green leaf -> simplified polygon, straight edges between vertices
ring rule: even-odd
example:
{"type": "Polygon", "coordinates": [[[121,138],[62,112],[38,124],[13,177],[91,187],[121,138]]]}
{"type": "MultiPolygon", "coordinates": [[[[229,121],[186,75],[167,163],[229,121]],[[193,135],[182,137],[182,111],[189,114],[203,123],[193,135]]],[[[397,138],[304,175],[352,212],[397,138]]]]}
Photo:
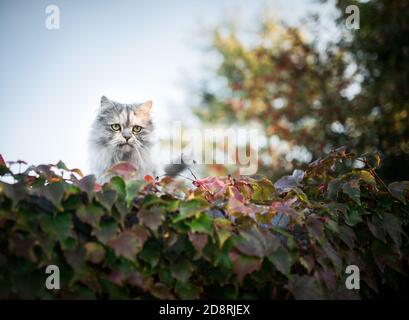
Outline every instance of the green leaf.
{"type": "Polygon", "coordinates": [[[213,222],[214,226],[220,247],[222,247],[226,240],[230,238],[232,234],[232,224],[228,219],[222,218],[217,218],[213,220],[213,222]]]}
{"type": "Polygon", "coordinates": [[[352,180],[343,184],[342,187],[343,192],[346,194],[359,205],[361,205],[360,194],[360,188],[359,184],[357,180],[352,180]]]}
{"type": "Polygon", "coordinates": [[[157,241],[153,241],[149,240],[151,241],[147,241],[143,247],[142,251],[140,252],[139,257],[143,260],[147,262],[152,266],[150,267],[156,267],[160,259],[162,251],[162,249],[160,245],[157,241]]]}
{"type": "Polygon", "coordinates": [[[186,300],[193,300],[198,299],[200,298],[200,294],[203,290],[202,288],[198,287],[193,284],[189,282],[188,283],[184,283],[179,281],[177,281],[175,287],[175,291],[181,299],[186,300]]]}
{"type": "Polygon", "coordinates": [[[145,182],[137,180],[129,180],[131,181],[126,181],[126,202],[128,207],[130,206],[133,200],[137,195],[141,188],[145,183],[145,182]]]}
{"type": "Polygon", "coordinates": [[[401,243],[401,235],[403,232],[401,225],[402,223],[398,216],[394,214],[388,213],[384,213],[383,218],[383,226],[386,231],[390,236],[394,242],[397,246],[398,247],[400,247],[401,243]]]}
{"type": "Polygon", "coordinates": [[[209,208],[209,203],[206,201],[200,198],[195,198],[190,200],[189,200],[180,204],[180,211],[179,215],[174,218],[172,222],[177,222],[190,217],[197,216],[203,211],[209,208]]]}
{"type": "Polygon", "coordinates": [[[198,217],[186,223],[190,227],[190,231],[194,233],[196,232],[200,233],[204,233],[209,235],[213,235],[213,231],[212,218],[206,214],[203,214],[198,217]]]}
{"type": "Polygon", "coordinates": [[[126,186],[124,181],[121,177],[117,176],[114,177],[110,179],[110,186],[115,190],[117,194],[119,199],[124,200],[125,200],[126,196],[126,186]]]}
{"type": "Polygon", "coordinates": [[[285,247],[281,246],[276,250],[270,253],[267,257],[268,259],[282,274],[287,275],[290,273],[290,269],[292,264],[290,253],[288,251],[285,247]]]}
{"type": "Polygon", "coordinates": [[[58,169],[67,170],[67,171],[69,170],[65,164],[65,163],[60,160],[56,165],[56,166],[58,169]]]}
{"type": "Polygon", "coordinates": [[[362,222],[362,219],[358,210],[349,210],[345,215],[345,221],[349,226],[353,227],[359,223],[362,222]]]}
{"type": "Polygon", "coordinates": [[[101,222],[99,226],[98,224],[96,227],[92,232],[92,233],[98,240],[104,244],[107,244],[110,240],[116,236],[118,229],[118,227],[115,221],[107,221],[105,222],[101,222]]]}
{"type": "Polygon", "coordinates": [[[338,178],[336,178],[332,180],[328,183],[327,193],[328,191],[328,198],[333,201],[336,201],[339,190],[340,191],[342,183],[342,180],[338,178]]]}
{"type": "Polygon", "coordinates": [[[116,191],[104,185],[102,191],[98,192],[96,195],[97,200],[109,211],[113,208],[112,207],[117,199],[117,195],[116,191]]]}
{"type": "Polygon", "coordinates": [[[88,224],[94,227],[97,227],[100,221],[101,217],[104,213],[102,209],[94,205],[89,205],[91,206],[81,206],[77,211],[77,215],[79,219],[83,222],[88,224]]]}
{"type": "Polygon", "coordinates": [[[191,263],[186,259],[180,258],[182,259],[177,259],[176,263],[171,263],[170,268],[173,277],[179,281],[183,283],[186,283],[189,279],[192,273],[193,269],[193,267],[191,263]]]}

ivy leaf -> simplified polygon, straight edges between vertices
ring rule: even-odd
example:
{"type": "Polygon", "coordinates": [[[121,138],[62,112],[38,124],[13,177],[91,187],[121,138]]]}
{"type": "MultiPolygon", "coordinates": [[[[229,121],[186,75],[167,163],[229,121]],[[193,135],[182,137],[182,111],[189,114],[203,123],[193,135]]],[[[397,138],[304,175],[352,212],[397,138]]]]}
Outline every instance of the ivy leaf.
{"type": "Polygon", "coordinates": [[[13,204],[13,207],[17,206],[18,202],[25,198],[27,193],[27,188],[25,184],[21,183],[10,184],[3,182],[0,181],[0,193],[4,193],[8,198],[12,200],[13,204]]]}
{"type": "Polygon", "coordinates": [[[203,290],[203,289],[189,282],[188,283],[184,283],[179,281],[177,281],[175,287],[175,291],[181,299],[186,300],[191,300],[200,299],[200,294],[203,290]]]}
{"type": "Polygon", "coordinates": [[[212,219],[209,215],[205,214],[201,214],[199,217],[192,220],[187,223],[190,228],[190,231],[194,233],[204,233],[209,235],[213,235],[213,230],[212,219]]]}
{"type": "Polygon", "coordinates": [[[396,215],[389,213],[384,213],[383,218],[383,226],[386,231],[390,236],[398,248],[400,247],[401,243],[401,233],[402,235],[401,221],[396,215]]]}
{"type": "Polygon", "coordinates": [[[94,227],[97,227],[103,214],[103,210],[95,205],[90,205],[92,206],[81,206],[77,211],[77,215],[79,219],[83,222],[88,224],[94,227]]]}
{"type": "Polygon", "coordinates": [[[8,248],[10,253],[18,257],[21,257],[31,261],[35,263],[37,260],[33,250],[34,246],[36,243],[35,239],[32,238],[28,236],[24,237],[20,234],[16,233],[10,237],[9,242],[9,248],[8,248]]]}
{"type": "Polygon", "coordinates": [[[284,176],[274,183],[274,187],[276,188],[279,193],[285,193],[290,191],[300,186],[300,182],[303,180],[305,173],[301,170],[296,169],[298,170],[294,170],[293,174],[290,176],[284,176]]]}
{"type": "Polygon", "coordinates": [[[339,190],[340,191],[342,183],[341,179],[337,178],[336,178],[332,180],[328,183],[327,193],[328,191],[328,198],[333,201],[336,201],[339,190]]]}
{"type": "Polygon", "coordinates": [[[131,230],[125,230],[117,236],[112,239],[108,241],[108,245],[115,251],[118,256],[122,256],[130,260],[134,260],[137,253],[139,253],[142,248],[144,242],[146,238],[137,234],[131,230]]]}
{"type": "Polygon", "coordinates": [[[288,290],[292,293],[295,299],[300,300],[318,300],[323,299],[323,294],[322,289],[314,278],[306,275],[302,276],[294,275],[290,279],[288,286],[288,290]]]}
{"type": "Polygon", "coordinates": [[[352,180],[343,184],[342,187],[343,192],[346,194],[359,205],[361,205],[360,194],[360,188],[359,184],[357,180],[352,180]]]}
{"type": "Polygon", "coordinates": [[[388,189],[392,195],[393,196],[397,199],[406,204],[406,200],[407,196],[409,193],[409,181],[402,181],[400,182],[394,182],[390,184],[389,183],[388,189]]]}
{"type": "Polygon", "coordinates": [[[171,272],[173,277],[183,283],[186,283],[189,279],[193,270],[193,267],[191,263],[186,259],[177,259],[177,261],[176,262],[171,264],[170,267],[171,272]]]}
{"type": "Polygon", "coordinates": [[[141,209],[138,213],[138,217],[141,223],[146,226],[152,230],[156,231],[161,224],[164,219],[165,219],[164,214],[162,209],[158,208],[153,208],[149,210],[145,209],[141,209]]]}
{"type": "Polygon", "coordinates": [[[232,234],[232,223],[228,220],[224,218],[217,218],[213,220],[213,223],[217,237],[219,241],[219,246],[222,247],[226,240],[230,238],[232,234]]]}
{"type": "Polygon", "coordinates": [[[109,211],[111,210],[117,198],[117,194],[116,191],[110,188],[104,186],[101,191],[96,194],[96,197],[99,202],[109,211]]]}
{"type": "Polygon", "coordinates": [[[198,216],[201,212],[209,208],[209,203],[206,201],[200,198],[195,198],[190,200],[189,200],[180,204],[180,211],[179,215],[174,218],[172,222],[177,222],[181,220],[195,216],[198,216]]]}
{"type": "Polygon", "coordinates": [[[126,202],[128,207],[130,206],[133,200],[137,195],[141,188],[145,183],[143,181],[135,180],[131,180],[126,182],[126,202]]]}
{"type": "Polygon", "coordinates": [[[233,264],[233,271],[238,277],[240,283],[242,283],[244,279],[245,276],[251,273],[260,269],[261,267],[262,261],[263,260],[258,258],[246,256],[239,253],[235,250],[231,250],[229,253],[229,257],[233,264]]]}
{"type": "Polygon", "coordinates": [[[342,259],[339,254],[328,241],[322,244],[321,247],[325,253],[332,262],[338,274],[341,272],[342,268],[342,259]]]}
{"type": "Polygon", "coordinates": [[[263,177],[256,179],[254,178],[250,180],[252,189],[253,189],[252,200],[257,201],[268,201],[273,199],[275,191],[276,191],[274,186],[272,182],[268,179],[264,177],[263,177]]]}
{"type": "Polygon", "coordinates": [[[165,284],[161,283],[156,283],[150,288],[150,292],[155,298],[163,300],[171,300],[175,299],[175,298],[171,291],[165,284]]]}
{"type": "Polygon", "coordinates": [[[382,273],[384,272],[385,266],[388,266],[395,270],[395,271],[402,272],[401,268],[401,264],[398,258],[394,252],[390,250],[388,245],[381,242],[377,240],[375,240],[372,244],[372,251],[374,259],[376,263],[376,264],[382,273]]]}
{"type": "Polygon", "coordinates": [[[349,226],[353,227],[359,223],[362,222],[362,219],[358,210],[349,210],[345,215],[345,221],[349,226]]]}
{"type": "Polygon", "coordinates": [[[339,225],[339,236],[344,243],[345,243],[352,251],[354,247],[354,243],[356,242],[356,237],[354,232],[353,229],[345,225],[341,225],[340,227],[339,225]]]}
{"type": "Polygon", "coordinates": [[[149,263],[152,267],[156,267],[160,259],[162,251],[162,249],[160,245],[157,241],[154,241],[148,240],[143,247],[142,251],[140,252],[139,257],[143,260],[149,263]]]}
{"type": "Polygon", "coordinates": [[[286,248],[282,246],[276,250],[270,253],[267,257],[270,262],[276,267],[278,271],[287,276],[290,272],[291,264],[292,264],[290,254],[286,248]]]}
{"type": "Polygon", "coordinates": [[[65,164],[65,163],[60,160],[56,165],[57,168],[60,169],[69,171],[69,170],[65,164]]]}
{"type": "Polygon", "coordinates": [[[264,256],[264,249],[262,236],[256,227],[248,229],[242,230],[241,229],[238,236],[234,237],[234,246],[242,253],[249,256],[255,256],[261,258],[264,256]]]}
{"type": "Polygon", "coordinates": [[[64,193],[64,183],[62,182],[54,182],[56,183],[51,183],[39,189],[39,193],[51,202],[58,210],[62,211],[63,209],[61,206],[61,200],[63,199],[64,193]]]}
{"type": "Polygon", "coordinates": [[[189,239],[195,248],[198,252],[202,252],[203,248],[205,247],[208,242],[208,236],[205,234],[204,234],[189,232],[188,235],[189,239]]]}
{"type": "Polygon", "coordinates": [[[95,185],[96,179],[94,175],[88,175],[83,178],[77,181],[77,184],[83,192],[85,192],[89,194],[93,192],[95,188],[95,185]]]}
{"type": "Polygon", "coordinates": [[[111,167],[108,171],[114,174],[122,177],[126,180],[130,180],[132,178],[137,174],[137,170],[136,168],[132,163],[128,162],[123,162],[123,161],[117,163],[111,167]]]}
{"type": "Polygon", "coordinates": [[[86,260],[91,262],[95,264],[98,264],[103,261],[103,260],[105,256],[105,250],[101,244],[94,242],[89,242],[84,245],[86,252],[86,260]]]}
{"type": "Polygon", "coordinates": [[[96,227],[92,232],[92,233],[101,243],[106,244],[113,238],[116,236],[118,228],[116,222],[114,221],[105,221],[107,222],[102,222],[98,225],[96,227]]]}
{"type": "Polygon", "coordinates": [[[314,239],[319,242],[323,239],[324,235],[324,226],[322,222],[317,218],[312,216],[309,216],[307,220],[306,225],[307,229],[314,239]]]}
{"type": "Polygon", "coordinates": [[[113,189],[115,190],[117,194],[119,199],[124,200],[125,200],[126,196],[126,186],[124,181],[121,177],[117,176],[111,178],[110,184],[113,189]]]}

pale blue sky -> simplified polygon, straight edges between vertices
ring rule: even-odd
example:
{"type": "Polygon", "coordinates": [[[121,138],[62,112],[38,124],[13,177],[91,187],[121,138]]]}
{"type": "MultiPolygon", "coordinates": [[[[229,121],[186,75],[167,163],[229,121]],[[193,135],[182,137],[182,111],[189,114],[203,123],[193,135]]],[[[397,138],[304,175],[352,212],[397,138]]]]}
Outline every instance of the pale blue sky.
{"type": "Polygon", "coordinates": [[[163,130],[172,119],[186,120],[189,104],[189,82],[201,79],[202,67],[212,62],[200,46],[207,45],[209,28],[226,17],[246,16],[249,26],[266,5],[280,18],[293,24],[310,9],[319,6],[308,0],[152,0],[147,1],[115,0],[0,0],[0,152],[6,160],[24,159],[31,164],[52,163],[62,160],[70,167],[79,167],[87,172],[87,147],[88,130],[103,94],[115,100],[126,102],[153,100],[157,122],[163,130]],[[50,4],[56,4],[60,9],[60,30],[48,30],[45,26],[45,7],[50,4]]]}

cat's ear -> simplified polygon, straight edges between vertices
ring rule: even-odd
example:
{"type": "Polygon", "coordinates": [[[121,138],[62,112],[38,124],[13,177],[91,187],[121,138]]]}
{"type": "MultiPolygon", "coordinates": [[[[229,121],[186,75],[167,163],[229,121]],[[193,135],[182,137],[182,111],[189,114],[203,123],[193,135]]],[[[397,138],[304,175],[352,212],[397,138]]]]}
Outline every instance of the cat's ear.
{"type": "Polygon", "coordinates": [[[102,96],[101,99],[101,106],[102,108],[111,107],[113,106],[113,104],[106,96],[102,96]]]}
{"type": "Polygon", "coordinates": [[[151,111],[153,102],[150,100],[149,100],[138,106],[138,110],[144,114],[147,115],[149,115],[151,111]]]}

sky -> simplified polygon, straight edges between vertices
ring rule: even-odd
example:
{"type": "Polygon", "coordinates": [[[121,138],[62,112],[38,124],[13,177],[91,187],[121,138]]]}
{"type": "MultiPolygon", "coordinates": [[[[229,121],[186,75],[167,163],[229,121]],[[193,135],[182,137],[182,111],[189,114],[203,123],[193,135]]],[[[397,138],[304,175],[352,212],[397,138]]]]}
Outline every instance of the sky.
{"type": "Polygon", "coordinates": [[[323,6],[313,1],[303,0],[146,0],[0,0],[0,152],[6,160],[24,160],[31,164],[56,163],[61,159],[71,168],[77,167],[88,173],[87,141],[90,126],[98,109],[101,95],[105,95],[114,100],[126,103],[154,100],[154,115],[158,129],[164,132],[172,120],[194,121],[189,109],[190,93],[188,89],[192,81],[200,81],[204,66],[212,63],[211,57],[206,55],[203,48],[210,43],[209,32],[213,26],[227,18],[244,19],[250,28],[266,7],[280,19],[294,25],[311,9],[324,10],[323,6]],[[58,6],[60,15],[60,29],[48,30],[45,23],[48,15],[44,10],[50,4],[58,6]]]}

